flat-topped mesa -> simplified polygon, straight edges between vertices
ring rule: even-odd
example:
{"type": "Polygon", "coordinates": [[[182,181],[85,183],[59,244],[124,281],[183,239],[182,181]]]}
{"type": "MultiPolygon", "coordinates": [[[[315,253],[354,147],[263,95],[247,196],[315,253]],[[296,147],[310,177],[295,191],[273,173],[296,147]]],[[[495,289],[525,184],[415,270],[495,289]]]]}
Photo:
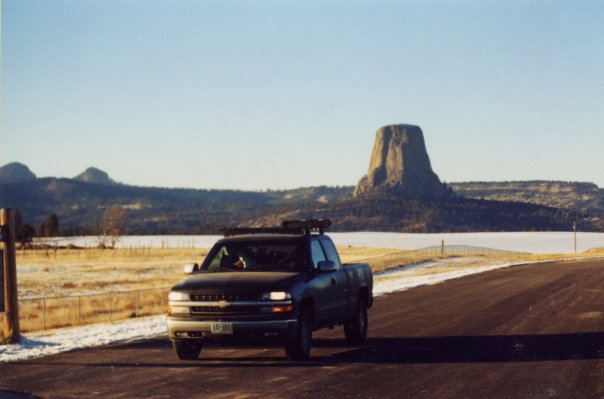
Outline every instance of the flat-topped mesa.
{"type": "Polygon", "coordinates": [[[440,199],[449,197],[453,195],[452,191],[440,181],[438,177],[432,170],[422,131],[418,125],[399,124],[381,127],[377,132],[368,172],[360,180],[353,193],[355,198],[380,194],[389,194],[411,199],[440,199]]]}

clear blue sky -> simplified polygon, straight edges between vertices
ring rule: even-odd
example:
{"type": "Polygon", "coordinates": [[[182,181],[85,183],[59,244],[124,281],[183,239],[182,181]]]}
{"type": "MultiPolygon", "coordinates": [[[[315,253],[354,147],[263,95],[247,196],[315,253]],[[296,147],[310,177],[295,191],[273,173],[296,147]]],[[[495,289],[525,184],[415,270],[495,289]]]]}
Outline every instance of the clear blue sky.
{"type": "Polygon", "coordinates": [[[604,1],[319,1],[2,0],[2,132],[0,138],[0,165],[17,160],[28,165],[38,176],[74,177],[89,166],[100,167],[121,183],[173,187],[260,189],[290,188],[314,185],[354,185],[367,170],[375,133],[380,126],[395,123],[410,123],[422,126],[434,170],[445,181],[549,179],[594,182],[604,188],[604,1]]]}

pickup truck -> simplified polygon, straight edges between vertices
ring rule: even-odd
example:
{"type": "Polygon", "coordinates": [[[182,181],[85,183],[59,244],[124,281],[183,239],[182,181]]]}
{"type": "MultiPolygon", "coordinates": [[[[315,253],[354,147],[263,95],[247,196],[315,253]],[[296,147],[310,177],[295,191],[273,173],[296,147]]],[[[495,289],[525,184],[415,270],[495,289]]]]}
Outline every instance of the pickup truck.
{"type": "Polygon", "coordinates": [[[193,275],[174,286],[169,294],[167,322],[168,334],[179,360],[197,360],[205,343],[245,342],[258,337],[274,340],[284,346],[287,357],[296,360],[304,360],[310,356],[313,331],[342,324],[346,339],[354,345],[366,342],[368,324],[367,311],[372,305],[373,276],[368,264],[342,264],[333,241],[323,231],[331,225],[329,219],[285,221],[277,228],[238,228],[225,230],[225,237],[216,242],[202,263],[185,265],[185,272],[193,275]]]}

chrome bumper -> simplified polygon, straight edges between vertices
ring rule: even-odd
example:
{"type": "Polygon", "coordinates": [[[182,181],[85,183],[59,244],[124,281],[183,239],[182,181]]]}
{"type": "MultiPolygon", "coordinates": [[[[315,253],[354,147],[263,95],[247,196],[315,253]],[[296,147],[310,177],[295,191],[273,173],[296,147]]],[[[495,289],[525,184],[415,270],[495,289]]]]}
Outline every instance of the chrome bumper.
{"type": "MultiPolygon", "coordinates": [[[[167,321],[167,326],[168,334],[171,339],[181,339],[225,336],[223,334],[212,334],[212,321],[199,321],[193,320],[189,321],[177,320],[168,316],[167,321]]],[[[284,320],[256,321],[232,321],[233,335],[241,333],[252,332],[259,333],[266,332],[264,333],[285,332],[290,326],[293,327],[297,324],[297,319],[288,319],[284,320]]]]}

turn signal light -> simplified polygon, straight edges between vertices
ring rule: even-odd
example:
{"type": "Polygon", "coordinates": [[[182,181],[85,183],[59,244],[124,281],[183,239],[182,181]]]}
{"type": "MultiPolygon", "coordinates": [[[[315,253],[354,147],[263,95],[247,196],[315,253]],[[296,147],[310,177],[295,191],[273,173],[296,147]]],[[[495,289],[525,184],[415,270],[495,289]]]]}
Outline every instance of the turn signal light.
{"type": "Polygon", "coordinates": [[[262,312],[273,313],[284,313],[291,312],[293,311],[293,307],[292,305],[288,305],[286,306],[277,306],[265,307],[261,308],[262,312]]]}

